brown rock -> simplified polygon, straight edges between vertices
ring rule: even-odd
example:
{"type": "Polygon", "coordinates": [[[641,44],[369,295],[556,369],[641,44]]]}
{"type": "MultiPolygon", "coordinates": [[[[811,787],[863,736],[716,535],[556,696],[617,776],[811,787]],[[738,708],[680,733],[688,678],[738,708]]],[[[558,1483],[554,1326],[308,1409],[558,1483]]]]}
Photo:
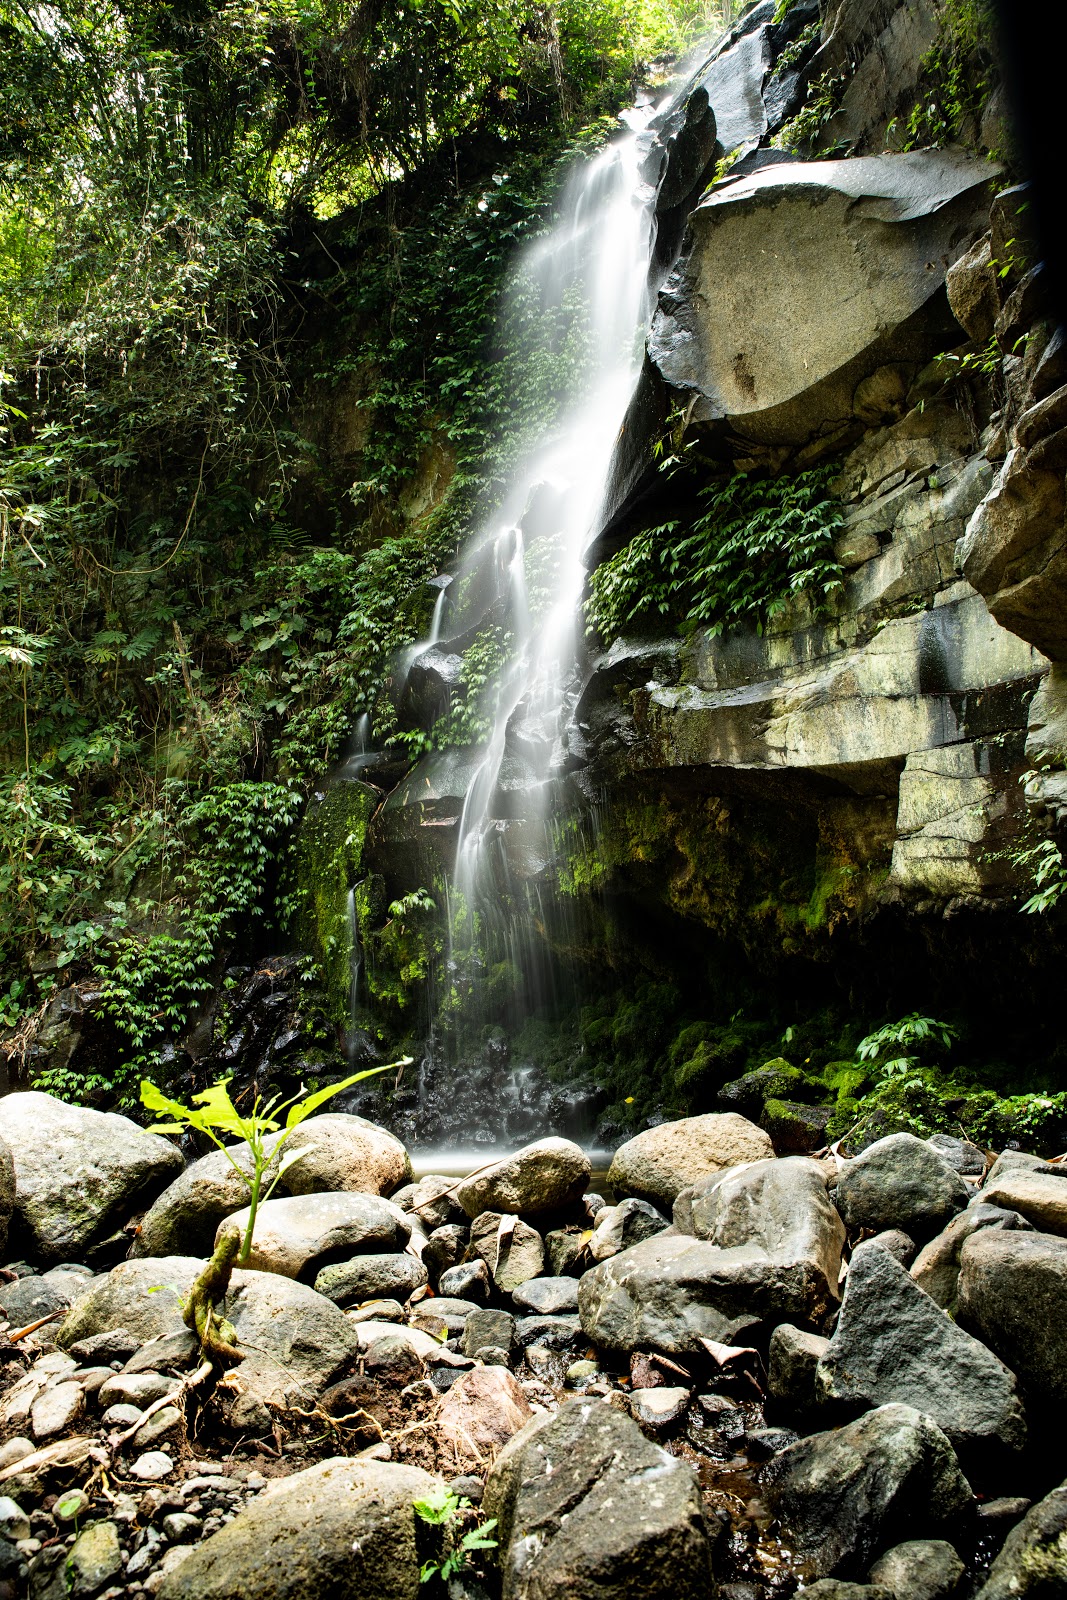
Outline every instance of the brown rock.
{"type": "Polygon", "coordinates": [[[477,1367],[461,1376],[447,1391],[442,1402],[438,1420],[442,1436],[466,1459],[480,1461],[492,1456],[532,1418],[533,1412],[518,1382],[506,1368],[496,1365],[477,1367]]]}

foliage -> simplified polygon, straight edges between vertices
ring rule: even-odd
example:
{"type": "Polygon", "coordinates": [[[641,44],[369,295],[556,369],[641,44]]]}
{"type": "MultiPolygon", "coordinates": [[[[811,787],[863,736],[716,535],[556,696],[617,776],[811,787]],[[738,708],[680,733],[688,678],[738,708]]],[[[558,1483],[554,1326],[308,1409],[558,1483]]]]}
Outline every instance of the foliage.
{"type": "Polygon", "coordinates": [[[791,478],[760,478],[741,472],[711,483],[700,492],[707,508],[681,536],[675,521],[640,533],[620,552],[593,572],[586,610],[589,627],[609,643],[630,626],[657,614],[717,633],[754,620],[759,631],[798,594],[810,595],[816,614],[840,585],[841,569],[833,554],[832,535],[841,522],[841,510],[828,491],[836,469],[818,468],[791,478]]]}
{"type": "Polygon", "coordinates": [[[424,1498],[413,1502],[413,1508],[419,1519],[431,1526],[444,1530],[448,1547],[440,1560],[424,1562],[420,1569],[420,1582],[425,1583],[437,1576],[445,1583],[469,1564],[471,1555],[476,1551],[496,1548],[499,1541],[488,1536],[497,1525],[497,1518],[488,1519],[461,1533],[459,1524],[475,1510],[468,1498],[457,1496],[453,1491],[442,1486],[434,1490],[424,1498]]]}
{"type": "Polygon", "coordinates": [[[828,70],[812,80],[807,87],[803,106],[796,116],[782,126],[771,143],[777,148],[801,151],[813,158],[830,154],[835,147],[832,143],[825,146],[823,136],[839,110],[850,76],[846,70],[828,70]]]}
{"type": "Polygon", "coordinates": [[[1044,839],[1035,846],[1019,853],[1015,858],[1018,867],[1031,871],[1035,890],[1020,907],[1024,914],[1045,914],[1057,906],[1067,893],[1067,870],[1061,850],[1053,839],[1044,839]]]}
{"type": "Polygon", "coordinates": [[[995,82],[993,44],[997,18],[991,0],[948,0],[940,9],[937,40],[920,61],[921,97],[908,117],[904,150],[957,142],[968,133],[974,135],[995,82]]]}

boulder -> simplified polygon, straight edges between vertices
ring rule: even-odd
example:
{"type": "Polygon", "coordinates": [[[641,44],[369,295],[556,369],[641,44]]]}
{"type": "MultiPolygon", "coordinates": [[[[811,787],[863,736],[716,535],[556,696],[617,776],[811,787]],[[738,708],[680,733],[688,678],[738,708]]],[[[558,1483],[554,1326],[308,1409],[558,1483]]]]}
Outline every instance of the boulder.
{"type": "Polygon", "coordinates": [[[946,287],[949,303],[953,314],[970,338],[984,344],[990,340],[1000,308],[996,275],[992,264],[990,235],[985,234],[949,268],[946,277],[946,287]]]}
{"type": "Polygon", "coordinates": [[[164,1581],[159,1600],[291,1600],[412,1600],[419,1594],[420,1555],[415,1541],[420,1527],[412,1504],[440,1490],[440,1482],[418,1468],[377,1460],[334,1458],[285,1478],[260,1493],[234,1520],[201,1544],[164,1581]]]}
{"type": "Polygon", "coordinates": [[[875,1407],[896,1401],[916,1408],[936,1422],[965,1461],[979,1451],[1021,1451],[1026,1439],[1025,1422],[1014,1375],[987,1347],[955,1325],[894,1258],[873,1241],[859,1245],[852,1257],[836,1329],[819,1363],[818,1381],[826,1397],[848,1404],[875,1407]]]}
{"type": "Polygon", "coordinates": [[[1067,1592],[1067,1485],[1063,1485],[1032,1507],[1021,1521],[1009,1534],[988,1575],[986,1582],[977,1593],[976,1600],[1054,1600],[1067,1592]]]}
{"type": "MultiPolygon", "coordinates": [[[[373,1253],[401,1251],[411,1236],[411,1222],[396,1206],[376,1196],[351,1191],[291,1196],[266,1201],[258,1208],[248,1268],[294,1278],[312,1271],[318,1262],[357,1250],[373,1253]]],[[[250,1213],[247,1207],[220,1222],[215,1244],[224,1231],[236,1229],[243,1234],[250,1213]]]]}
{"type": "Polygon", "coordinates": [[[541,1237],[535,1230],[512,1213],[504,1214],[484,1212],[473,1221],[471,1231],[470,1248],[484,1260],[497,1288],[505,1293],[510,1293],[531,1279],[538,1277],[544,1269],[544,1246],[541,1237]]]}
{"type": "Polygon", "coordinates": [[[854,1159],[844,1163],[838,1176],[837,1205],[849,1230],[899,1228],[916,1239],[926,1239],[944,1227],[969,1201],[972,1193],[960,1175],[928,1143],[908,1133],[897,1133],[876,1141],[854,1159]]]}
{"type": "MultiPolygon", "coordinates": [[[[403,1145],[392,1134],[361,1117],[340,1113],[330,1113],[310,1118],[287,1139],[282,1154],[302,1151],[301,1159],[284,1172],[277,1191],[298,1194],[331,1191],[389,1194],[410,1175],[410,1160],[403,1145]]],[[[234,1169],[233,1161],[250,1173],[251,1163],[247,1145],[240,1143],[225,1151],[214,1151],[194,1162],[158,1198],[142,1220],[133,1254],[157,1256],[180,1252],[210,1253],[219,1222],[248,1204],[248,1186],[234,1169]]],[[[267,1168],[267,1183],[277,1173],[276,1165],[267,1168]]],[[[267,1138],[268,1149],[277,1143],[278,1134],[267,1138]]]]}
{"type": "Polygon", "coordinates": [[[525,1311],[548,1316],[578,1312],[578,1282],[572,1277],[545,1277],[532,1280],[522,1285],[513,1292],[512,1298],[516,1307],[525,1311]]]}
{"type": "Polygon", "coordinates": [[[127,1117],[67,1104],[51,1095],[34,1090],[9,1094],[4,1099],[4,1137],[13,1159],[16,1185],[15,1215],[33,1251],[48,1262],[78,1260],[86,1248],[102,1239],[182,1170],[185,1163],[177,1147],[164,1137],[150,1134],[127,1117]]]}
{"type": "Polygon", "coordinates": [[[580,1147],[567,1139],[550,1137],[530,1144],[484,1170],[475,1173],[459,1186],[457,1196],[467,1216],[473,1219],[485,1212],[534,1214],[557,1209],[579,1199],[588,1183],[591,1169],[588,1157],[580,1147]]]}
{"type": "Polygon", "coordinates": [[[1018,1213],[1041,1232],[1067,1236],[1067,1174],[1057,1176],[1041,1172],[1017,1170],[1005,1173],[991,1182],[987,1181],[981,1192],[981,1203],[1018,1213]]]}
{"type": "Polygon", "coordinates": [[[919,1286],[940,1306],[954,1313],[956,1303],[961,1251],[966,1240],[974,1233],[986,1228],[1014,1231],[1031,1231],[1031,1226],[1019,1213],[986,1203],[983,1198],[974,1202],[956,1216],[943,1231],[927,1244],[911,1264],[911,1275],[919,1286]]]}
{"type": "Polygon", "coordinates": [[[979,232],[988,209],[989,164],[955,152],[930,150],[845,160],[782,164],[751,173],[712,190],[689,216],[689,248],[662,290],[649,341],[650,357],[669,384],[688,393],[694,422],[728,418],[736,431],[766,443],[793,444],[852,420],[855,392],[867,378],[893,364],[921,365],[953,339],[942,289],[946,268],[961,237],[979,232]],[[776,271],[763,270],[767,259],[776,261],[776,271]]]}
{"type": "Polygon", "coordinates": [[[931,1136],[926,1142],[951,1166],[963,1175],[980,1178],[985,1175],[987,1162],[983,1150],[968,1140],[940,1133],[931,1136]]]}
{"type": "Polygon", "coordinates": [[[799,1329],[788,1323],[782,1323],[773,1331],[768,1352],[768,1394],[789,1412],[800,1415],[811,1413],[823,1402],[823,1393],[818,1381],[819,1364],[830,1344],[827,1338],[799,1329]]]}
{"type": "Polygon", "coordinates": [[[411,1254],[390,1253],[359,1256],[350,1261],[323,1268],[315,1277],[315,1291],[342,1306],[358,1305],[367,1300],[394,1297],[404,1302],[415,1289],[427,1283],[428,1275],[422,1263],[411,1254]]]}
{"type": "Polygon", "coordinates": [[[832,1432],[816,1434],[780,1452],[759,1473],[761,1494],[771,1512],[789,1529],[790,1545],[812,1577],[857,1575],[865,1571],[875,1550],[909,1534],[936,1533],[956,1523],[971,1505],[971,1493],[948,1439],[933,1421],[908,1405],[887,1404],[832,1432]]]}
{"type": "Polygon", "coordinates": [[[809,1261],[778,1261],[756,1244],[725,1249],[701,1240],[665,1232],[596,1266],[579,1281],[579,1309],[583,1333],[603,1350],[617,1353],[653,1348],[671,1356],[701,1351],[704,1338],[728,1344],[755,1319],[807,1321],[823,1312],[830,1303],[825,1282],[809,1261]]]}
{"type": "Polygon", "coordinates": [[[669,1209],[682,1190],[730,1166],[773,1156],[773,1146],[766,1132],[738,1114],[729,1112],[686,1118],[647,1129],[619,1147],[611,1162],[607,1182],[617,1193],[646,1200],[654,1205],[669,1209]]]}
{"type": "Polygon", "coordinates": [[[1055,1235],[986,1229],[973,1234],[963,1243],[958,1290],[958,1320],[1012,1367],[1028,1392],[1041,1402],[1067,1403],[1067,1240],[1055,1235]]]}
{"type": "Polygon", "coordinates": [[[949,1600],[960,1592],[965,1574],[964,1564],[951,1544],[944,1540],[910,1540],[887,1551],[871,1568],[868,1577],[871,1584],[880,1585],[902,1600],[949,1600]]]}
{"type": "Polygon", "coordinates": [[[460,1375],[444,1394],[437,1417],[437,1425],[443,1438],[454,1450],[461,1461],[480,1464],[493,1457],[534,1415],[520,1384],[503,1365],[478,1366],[460,1375]]]}
{"type": "Polygon", "coordinates": [[[6,1259],[9,1226],[15,1205],[16,1191],[14,1158],[10,1147],[4,1139],[0,1137],[0,1255],[6,1259]]]}
{"type": "Polygon", "coordinates": [[[186,1295],[205,1262],[192,1257],[170,1256],[157,1259],[127,1261],[91,1281],[76,1301],[55,1335],[57,1344],[66,1349],[117,1330],[138,1343],[185,1330],[178,1297],[186,1295]]]}
{"type": "Polygon", "coordinates": [[[630,1197],[614,1207],[606,1206],[597,1214],[595,1227],[588,1242],[588,1253],[594,1261],[603,1261],[643,1240],[666,1230],[670,1225],[667,1219],[648,1202],[630,1197]]]}
{"type": "Polygon", "coordinates": [[[505,1446],[490,1472],[482,1504],[484,1514],[498,1519],[503,1600],[540,1600],[551,1595],[566,1595],[569,1600],[598,1600],[640,1592],[644,1600],[704,1600],[713,1590],[709,1544],[696,1477],[691,1467],[647,1441],[634,1422],[598,1401],[576,1399],[562,1406],[556,1414],[536,1418],[505,1446]]]}

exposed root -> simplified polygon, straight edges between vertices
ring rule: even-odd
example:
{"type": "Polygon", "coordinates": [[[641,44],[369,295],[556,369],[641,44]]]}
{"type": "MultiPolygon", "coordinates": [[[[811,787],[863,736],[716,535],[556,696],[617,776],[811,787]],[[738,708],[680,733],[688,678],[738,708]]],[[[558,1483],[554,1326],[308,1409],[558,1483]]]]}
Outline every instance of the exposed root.
{"type": "Polygon", "coordinates": [[[203,1353],[209,1362],[221,1364],[239,1362],[245,1358],[236,1343],[236,1331],[232,1324],[215,1309],[226,1294],[241,1244],[239,1232],[228,1230],[221,1237],[212,1256],[191,1288],[184,1310],[184,1323],[199,1339],[203,1353]]]}

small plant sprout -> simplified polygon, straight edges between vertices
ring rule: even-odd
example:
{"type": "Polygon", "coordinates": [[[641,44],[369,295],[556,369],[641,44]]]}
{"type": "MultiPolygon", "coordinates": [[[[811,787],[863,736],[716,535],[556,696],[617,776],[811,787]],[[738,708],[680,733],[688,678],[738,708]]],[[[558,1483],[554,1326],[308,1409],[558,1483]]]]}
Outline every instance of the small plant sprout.
{"type": "Polygon", "coordinates": [[[187,1325],[200,1339],[206,1353],[240,1360],[232,1325],[218,1315],[215,1308],[226,1291],[232,1270],[250,1258],[258,1207],[269,1198],[281,1179],[305,1152],[298,1150],[282,1155],[282,1149],[291,1134],[322,1105],[360,1081],[410,1064],[411,1057],[363,1071],[302,1098],[298,1095],[285,1100],[278,1094],[263,1102],[257,1092],[249,1115],[242,1115],[231,1101],[227,1077],[192,1097],[191,1107],[168,1097],[148,1079],[141,1082],[141,1101],[149,1110],[165,1114],[170,1120],[151,1124],[149,1132],[174,1135],[191,1129],[206,1135],[226,1157],[249,1191],[249,1216],[242,1236],[237,1230],[225,1229],[212,1257],[192,1287],[183,1313],[187,1325]],[[225,1144],[224,1137],[244,1141],[247,1148],[246,1165],[225,1144]],[[276,1161],[277,1165],[264,1190],[264,1180],[276,1161]],[[286,1112],[284,1130],[280,1119],[286,1112]]]}
{"type": "Polygon", "coordinates": [[[457,1496],[453,1491],[442,1486],[424,1498],[413,1502],[413,1508],[417,1516],[429,1525],[443,1528],[447,1547],[440,1560],[424,1562],[420,1568],[420,1582],[425,1583],[438,1576],[446,1583],[458,1572],[468,1565],[473,1552],[495,1548],[499,1541],[488,1536],[497,1525],[497,1519],[489,1519],[459,1535],[457,1523],[474,1509],[469,1499],[457,1496]]]}

